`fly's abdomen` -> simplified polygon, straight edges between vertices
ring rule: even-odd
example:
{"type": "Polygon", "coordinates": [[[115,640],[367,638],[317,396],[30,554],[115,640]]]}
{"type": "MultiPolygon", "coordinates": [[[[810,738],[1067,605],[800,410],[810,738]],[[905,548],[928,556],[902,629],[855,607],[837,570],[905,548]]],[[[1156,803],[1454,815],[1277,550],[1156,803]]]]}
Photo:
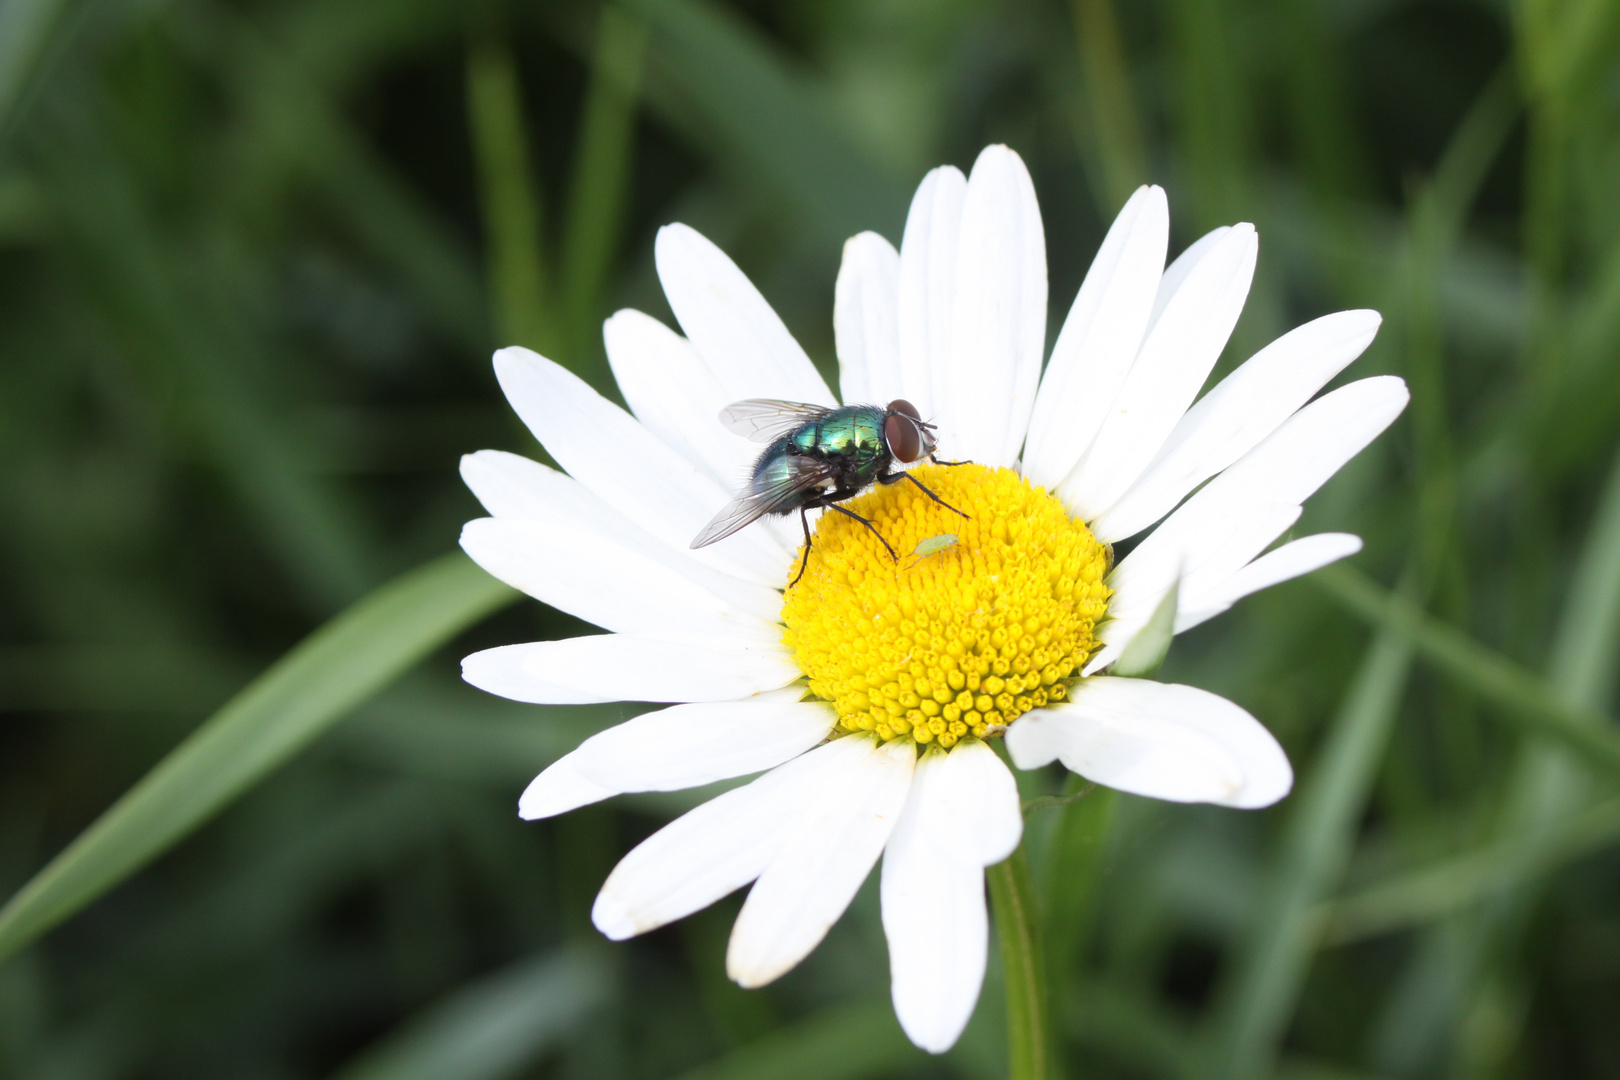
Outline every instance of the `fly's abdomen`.
{"type": "MultiPolygon", "coordinates": [[[[751,481],[751,490],[756,494],[786,490],[800,483],[803,473],[803,464],[784,442],[772,446],[757,462],[751,481]]],[[[786,500],[771,513],[784,514],[797,509],[820,493],[820,486],[812,485],[805,488],[786,500]]]]}

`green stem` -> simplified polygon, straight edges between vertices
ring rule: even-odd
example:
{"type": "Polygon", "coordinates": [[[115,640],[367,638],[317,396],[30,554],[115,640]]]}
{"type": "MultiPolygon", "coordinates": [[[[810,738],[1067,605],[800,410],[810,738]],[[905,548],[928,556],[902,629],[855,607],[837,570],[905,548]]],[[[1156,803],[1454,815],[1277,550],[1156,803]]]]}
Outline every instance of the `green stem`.
{"type": "Polygon", "coordinates": [[[1046,1080],[1051,1074],[1051,1044],[1044,983],[1040,963],[1034,895],[1025,847],[1021,844],[1011,857],[987,870],[1006,985],[1009,1053],[1009,1080],[1046,1080]]]}

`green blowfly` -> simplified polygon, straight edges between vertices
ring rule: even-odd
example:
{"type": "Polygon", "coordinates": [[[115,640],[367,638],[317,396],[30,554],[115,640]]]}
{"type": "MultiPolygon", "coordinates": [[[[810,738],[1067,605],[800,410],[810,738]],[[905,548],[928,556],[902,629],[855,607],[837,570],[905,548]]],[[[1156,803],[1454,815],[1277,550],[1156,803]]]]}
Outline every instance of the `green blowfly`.
{"type": "Polygon", "coordinates": [[[966,518],[967,514],[947,504],[909,473],[890,471],[894,462],[909,464],[926,458],[938,465],[958,465],[935,457],[934,425],[925,423],[912,403],[898,398],[885,407],[852,404],[836,408],[768,399],[750,399],[731,404],[721,411],[720,420],[729,430],[768,445],[756,462],[746,489],[718,512],[690,545],[694,549],[714,543],[764,516],[799,512],[805,536],[805,555],[791,586],[798,583],[807,568],[811,542],[807,511],[825,506],[869,527],[896,561],[900,558],[869,520],[840,505],[874,483],[889,484],[908,479],[935,502],[966,518]]]}

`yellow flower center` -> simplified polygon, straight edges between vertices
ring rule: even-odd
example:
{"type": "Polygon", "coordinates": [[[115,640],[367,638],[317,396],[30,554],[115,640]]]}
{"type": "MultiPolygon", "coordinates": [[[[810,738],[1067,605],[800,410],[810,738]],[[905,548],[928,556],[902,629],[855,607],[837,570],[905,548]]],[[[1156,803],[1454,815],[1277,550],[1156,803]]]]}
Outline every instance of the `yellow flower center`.
{"type": "Polygon", "coordinates": [[[996,735],[1023,712],[1066,697],[1070,681],[1097,646],[1093,630],[1105,613],[1110,591],[1104,582],[1112,553],[1054,498],[1008,469],[968,465],[922,467],[913,474],[943,501],[969,515],[966,519],[936,503],[909,481],[881,487],[843,505],[868,519],[901,557],[896,563],[869,528],[835,511],[821,515],[804,577],[784,594],[784,638],[816,696],[834,703],[844,731],[872,731],[885,740],[906,736],[948,748],[964,737],[996,735]]]}

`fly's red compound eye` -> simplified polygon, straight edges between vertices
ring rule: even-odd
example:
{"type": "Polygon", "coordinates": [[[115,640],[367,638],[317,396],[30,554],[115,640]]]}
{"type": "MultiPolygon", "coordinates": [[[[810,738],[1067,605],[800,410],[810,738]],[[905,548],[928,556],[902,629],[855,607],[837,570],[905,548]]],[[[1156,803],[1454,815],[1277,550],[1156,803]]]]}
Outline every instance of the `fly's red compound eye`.
{"type": "Polygon", "coordinates": [[[885,441],[891,454],[899,461],[909,463],[917,460],[924,454],[914,411],[909,416],[894,406],[904,405],[910,410],[909,402],[897,401],[891,405],[891,414],[885,419],[884,432],[885,441]]]}
{"type": "Polygon", "coordinates": [[[904,399],[895,399],[888,404],[888,411],[900,413],[914,420],[920,420],[920,414],[914,405],[904,399]]]}

